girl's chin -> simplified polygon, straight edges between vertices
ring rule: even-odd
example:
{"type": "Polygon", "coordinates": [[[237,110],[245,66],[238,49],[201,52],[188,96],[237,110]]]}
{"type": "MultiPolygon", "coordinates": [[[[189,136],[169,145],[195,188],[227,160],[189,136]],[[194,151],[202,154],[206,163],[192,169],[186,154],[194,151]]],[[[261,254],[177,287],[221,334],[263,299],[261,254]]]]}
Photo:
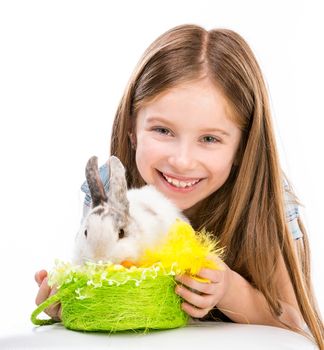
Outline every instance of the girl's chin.
{"type": "Polygon", "coordinates": [[[194,201],[190,201],[190,199],[188,198],[181,200],[178,199],[180,198],[175,198],[171,196],[166,193],[163,194],[169,199],[169,200],[173,202],[174,205],[176,205],[176,207],[185,213],[188,211],[189,213],[192,209],[196,208],[199,202],[194,201]]]}
{"type": "Polygon", "coordinates": [[[184,206],[181,210],[182,210],[185,216],[189,217],[193,215],[199,208],[202,203],[202,201],[198,201],[200,202],[196,202],[188,206],[189,205],[184,206]]]}
{"type": "Polygon", "coordinates": [[[176,205],[176,207],[182,211],[185,211],[191,208],[191,207],[182,203],[180,203],[180,204],[175,201],[171,201],[176,205]]]}

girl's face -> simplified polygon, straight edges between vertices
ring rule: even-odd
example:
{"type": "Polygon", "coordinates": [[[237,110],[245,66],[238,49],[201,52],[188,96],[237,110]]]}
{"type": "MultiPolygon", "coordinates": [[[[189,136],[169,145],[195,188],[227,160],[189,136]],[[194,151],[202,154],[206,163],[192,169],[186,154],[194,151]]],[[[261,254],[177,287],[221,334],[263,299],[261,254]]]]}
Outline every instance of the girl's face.
{"type": "Polygon", "coordinates": [[[203,79],[181,85],[167,91],[139,109],[136,122],[136,162],[139,172],[146,183],[153,185],[161,192],[183,210],[190,208],[217,190],[224,184],[230,173],[240,141],[241,131],[229,116],[232,112],[223,94],[207,79],[203,79]]]}

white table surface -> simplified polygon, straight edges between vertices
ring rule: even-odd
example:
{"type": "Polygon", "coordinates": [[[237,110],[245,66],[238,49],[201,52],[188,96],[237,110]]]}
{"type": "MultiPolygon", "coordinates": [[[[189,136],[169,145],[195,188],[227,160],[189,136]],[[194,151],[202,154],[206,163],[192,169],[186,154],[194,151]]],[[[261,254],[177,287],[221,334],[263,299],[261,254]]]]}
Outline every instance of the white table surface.
{"type": "Polygon", "coordinates": [[[128,349],[168,349],[200,350],[217,349],[226,350],[237,349],[242,350],[246,349],[253,350],[287,349],[296,350],[313,350],[318,349],[310,340],[293,332],[278,328],[266,326],[246,325],[217,322],[206,322],[189,325],[183,328],[151,332],[146,334],[133,332],[112,334],[104,333],[86,333],[67,330],[60,323],[48,326],[35,327],[31,325],[14,330],[10,330],[0,336],[0,350],[31,349],[128,349]]]}

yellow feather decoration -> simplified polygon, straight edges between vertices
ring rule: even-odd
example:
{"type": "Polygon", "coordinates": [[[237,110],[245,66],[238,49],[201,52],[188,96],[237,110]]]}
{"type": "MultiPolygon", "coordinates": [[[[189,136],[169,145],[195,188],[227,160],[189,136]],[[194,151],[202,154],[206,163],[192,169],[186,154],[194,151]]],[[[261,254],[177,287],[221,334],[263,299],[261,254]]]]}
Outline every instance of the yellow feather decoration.
{"type": "MultiPolygon", "coordinates": [[[[208,268],[218,270],[222,269],[220,262],[220,257],[223,251],[223,250],[217,247],[218,243],[217,240],[204,230],[199,232],[196,232],[189,223],[179,220],[177,220],[171,227],[164,241],[157,247],[145,250],[139,265],[142,266],[150,266],[155,263],[159,262],[166,268],[170,268],[176,263],[176,269],[178,274],[189,274],[193,276],[197,275],[201,268],[208,268]]],[[[205,281],[205,280],[197,278],[198,280],[205,281]]]]}

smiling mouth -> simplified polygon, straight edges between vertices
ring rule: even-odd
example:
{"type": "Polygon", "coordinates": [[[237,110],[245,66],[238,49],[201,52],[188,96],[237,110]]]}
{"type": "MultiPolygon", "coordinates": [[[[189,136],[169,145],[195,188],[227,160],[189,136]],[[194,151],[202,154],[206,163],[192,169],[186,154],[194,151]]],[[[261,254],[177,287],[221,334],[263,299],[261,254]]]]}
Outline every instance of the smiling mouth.
{"type": "Polygon", "coordinates": [[[198,179],[189,181],[179,180],[175,178],[167,176],[167,175],[161,172],[160,173],[165,180],[171,185],[175,187],[180,189],[191,188],[200,182],[203,179],[198,179]]]}

